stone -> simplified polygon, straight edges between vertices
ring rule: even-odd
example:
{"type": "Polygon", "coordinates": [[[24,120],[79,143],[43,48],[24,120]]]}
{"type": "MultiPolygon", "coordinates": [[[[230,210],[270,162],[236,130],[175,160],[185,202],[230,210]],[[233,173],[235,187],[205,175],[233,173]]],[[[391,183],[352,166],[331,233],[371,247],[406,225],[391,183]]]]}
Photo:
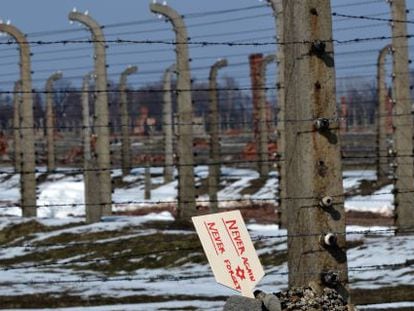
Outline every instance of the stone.
{"type": "Polygon", "coordinates": [[[225,303],[223,311],[262,311],[262,302],[258,300],[244,297],[240,296],[231,296],[225,303]]]}
{"type": "Polygon", "coordinates": [[[259,290],[255,290],[254,294],[257,300],[261,301],[263,306],[264,306],[265,310],[272,311],[281,311],[281,304],[279,299],[276,295],[272,294],[267,294],[259,290]]]}

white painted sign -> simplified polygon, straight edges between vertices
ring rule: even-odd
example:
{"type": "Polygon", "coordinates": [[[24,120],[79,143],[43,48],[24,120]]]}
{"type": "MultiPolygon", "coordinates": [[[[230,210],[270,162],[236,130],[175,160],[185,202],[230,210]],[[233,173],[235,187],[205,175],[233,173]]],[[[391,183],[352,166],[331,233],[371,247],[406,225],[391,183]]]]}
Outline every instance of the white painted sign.
{"type": "Polygon", "coordinates": [[[254,298],[253,291],[257,283],[261,280],[264,275],[264,271],[257,255],[242,217],[239,210],[227,212],[194,217],[192,219],[206,255],[211,266],[214,275],[217,282],[242,293],[242,295],[250,298],[254,298]]]}

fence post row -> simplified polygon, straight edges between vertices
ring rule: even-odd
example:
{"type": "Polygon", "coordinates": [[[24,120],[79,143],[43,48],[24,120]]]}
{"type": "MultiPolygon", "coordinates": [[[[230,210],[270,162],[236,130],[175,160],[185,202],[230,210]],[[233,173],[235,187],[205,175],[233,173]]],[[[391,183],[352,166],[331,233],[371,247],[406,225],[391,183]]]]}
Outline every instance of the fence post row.
{"type": "MultiPolygon", "coordinates": [[[[280,225],[288,228],[288,269],[290,287],[310,287],[319,292],[326,286],[336,289],[344,299],[349,301],[344,200],[339,119],[336,105],[335,88],[336,84],[332,25],[331,0],[266,0],[273,10],[276,26],[279,51],[264,58],[262,54],[252,54],[250,58],[254,113],[254,127],[258,164],[261,178],[267,178],[270,170],[268,145],[269,139],[266,103],[266,65],[276,61],[278,65],[277,87],[279,108],[278,126],[279,186],[280,225]]],[[[393,148],[395,224],[400,231],[414,228],[414,202],[413,131],[407,27],[406,0],[391,0],[390,4],[392,15],[392,45],[385,46],[379,53],[377,66],[378,102],[377,125],[377,177],[380,184],[388,180],[387,137],[387,122],[385,68],[386,55],[391,52],[393,56],[393,148]]],[[[176,63],[167,68],[163,77],[163,121],[165,161],[164,182],[173,181],[174,162],[178,162],[178,206],[177,221],[189,223],[191,217],[197,214],[194,171],[193,134],[194,127],[190,63],[187,30],[182,16],[165,4],[151,3],[150,10],[167,18],[172,25],[176,36],[175,41],[176,63]],[[174,71],[177,75],[176,93],[178,106],[177,141],[176,147],[177,161],[174,161],[173,115],[171,78],[174,71]]],[[[106,55],[103,28],[87,14],[72,11],[68,19],[84,24],[91,33],[94,45],[95,113],[93,124],[90,119],[89,102],[91,72],[83,78],[82,92],[83,142],[86,222],[93,223],[112,213],[111,155],[106,55]]],[[[22,213],[24,217],[36,217],[36,186],[35,145],[30,43],[16,27],[0,23],[0,31],[10,35],[18,42],[20,55],[20,80],[14,84],[13,123],[15,171],[20,173],[22,213]]],[[[210,142],[208,188],[211,212],[217,212],[219,206],[218,195],[221,159],[219,108],[217,81],[218,70],[227,66],[227,59],[221,59],[211,67],[209,77],[210,106],[209,121],[210,142]]],[[[122,172],[124,176],[129,174],[132,166],[131,153],[130,126],[127,92],[127,77],[139,69],[133,65],[122,72],[119,85],[122,141],[121,154],[122,172]]],[[[47,170],[49,174],[56,170],[54,131],[56,127],[53,108],[53,83],[63,76],[59,72],[49,77],[45,86],[46,108],[47,170]]],[[[151,172],[150,156],[145,159],[145,199],[151,199],[151,172]]],[[[358,122],[368,126],[368,108],[363,107],[362,118],[358,122]]],[[[352,114],[354,119],[357,110],[354,105],[352,114]]]]}

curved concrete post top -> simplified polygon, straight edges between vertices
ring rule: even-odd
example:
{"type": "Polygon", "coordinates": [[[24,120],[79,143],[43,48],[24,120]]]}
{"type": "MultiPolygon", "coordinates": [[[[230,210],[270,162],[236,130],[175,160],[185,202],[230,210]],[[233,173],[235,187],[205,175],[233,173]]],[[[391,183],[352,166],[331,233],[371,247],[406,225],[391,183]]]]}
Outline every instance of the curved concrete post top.
{"type": "Polygon", "coordinates": [[[6,33],[15,38],[18,43],[21,44],[26,44],[27,46],[27,40],[24,34],[16,27],[12,25],[6,24],[0,24],[0,32],[6,33]]]}
{"type": "Polygon", "coordinates": [[[50,76],[47,80],[46,85],[46,91],[50,91],[52,89],[53,85],[54,82],[62,78],[63,76],[62,72],[60,72],[58,71],[50,76]]]}
{"type": "Polygon", "coordinates": [[[226,67],[228,64],[227,59],[220,59],[215,63],[214,63],[210,69],[210,73],[209,76],[210,80],[215,79],[215,78],[217,75],[217,71],[222,68],[226,67]]]}
{"type": "Polygon", "coordinates": [[[136,66],[129,66],[121,73],[120,80],[120,85],[121,87],[125,85],[126,83],[127,76],[134,74],[138,72],[138,67],[136,66]]]}
{"type": "Polygon", "coordinates": [[[93,19],[90,15],[84,13],[78,12],[72,12],[74,11],[70,12],[68,16],[69,20],[74,21],[76,21],[84,25],[90,29],[96,37],[97,40],[102,41],[104,40],[104,37],[102,29],[98,22],[93,19]]]}
{"type": "Polygon", "coordinates": [[[186,32],[186,28],[184,23],[183,18],[179,13],[167,5],[165,5],[157,3],[152,3],[151,2],[150,7],[151,12],[158,14],[160,14],[166,17],[170,20],[173,25],[175,30],[178,31],[178,30],[186,32]]]}

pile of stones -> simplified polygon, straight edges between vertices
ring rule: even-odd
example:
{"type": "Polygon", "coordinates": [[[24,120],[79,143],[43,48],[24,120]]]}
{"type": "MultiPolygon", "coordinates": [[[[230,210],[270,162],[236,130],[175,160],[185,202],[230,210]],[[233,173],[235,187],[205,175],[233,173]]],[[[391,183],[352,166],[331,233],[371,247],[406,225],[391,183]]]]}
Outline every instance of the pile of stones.
{"type": "Polygon", "coordinates": [[[334,289],[328,288],[324,288],[322,294],[317,294],[310,288],[292,288],[292,289],[282,292],[275,294],[279,299],[281,304],[282,311],[297,311],[301,310],[312,311],[348,311],[348,307],[347,303],[334,289]]]}
{"type": "Polygon", "coordinates": [[[223,311],[348,311],[353,309],[349,309],[347,303],[334,289],[328,288],[323,289],[322,293],[318,294],[308,286],[303,288],[293,288],[279,293],[271,294],[257,290],[253,293],[257,299],[253,299],[240,296],[233,296],[228,299],[224,307],[223,311]]]}

